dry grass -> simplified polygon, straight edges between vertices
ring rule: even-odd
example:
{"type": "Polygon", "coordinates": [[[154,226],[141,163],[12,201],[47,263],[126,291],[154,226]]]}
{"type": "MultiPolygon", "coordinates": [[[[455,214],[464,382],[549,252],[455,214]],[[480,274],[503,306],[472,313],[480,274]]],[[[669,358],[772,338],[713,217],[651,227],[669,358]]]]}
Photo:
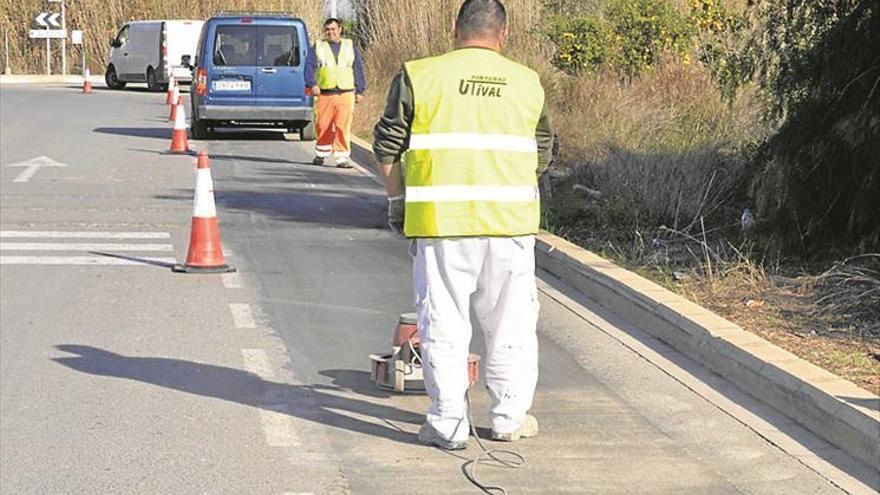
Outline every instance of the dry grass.
{"type": "Polygon", "coordinates": [[[861,280],[843,287],[836,285],[833,293],[824,285],[827,274],[788,277],[766,274],[763,268],[747,261],[724,265],[711,277],[694,277],[684,281],[671,283],[671,288],[729,320],[806,360],[854,383],[868,391],[880,395],[880,312],[880,297],[875,292],[873,302],[855,306],[860,309],[874,308],[873,313],[857,316],[831,307],[827,298],[832,293],[844,300],[850,299],[842,293],[864,294],[865,283],[880,287],[880,279],[861,280]]]}
{"type": "MultiPolygon", "coordinates": [[[[107,44],[110,37],[114,36],[123,23],[132,20],[155,19],[206,19],[218,10],[250,10],[291,12],[302,18],[314,29],[321,24],[322,2],[303,0],[181,0],[173,2],[160,2],[153,0],[67,0],[67,30],[83,29],[90,69],[96,73],[103,73],[109,48],[107,44]]],[[[49,3],[26,0],[3,0],[0,4],[0,28],[5,33],[8,29],[9,41],[10,67],[14,73],[44,73],[46,65],[45,54],[45,41],[28,39],[28,30],[36,27],[33,19],[41,12],[47,11],[49,3]]],[[[81,51],[68,43],[68,62],[69,72],[77,73],[81,71],[81,51]]],[[[52,42],[53,62],[53,72],[61,73],[60,39],[52,42]]]]}
{"type": "MultiPolygon", "coordinates": [[[[365,33],[366,50],[365,61],[369,90],[368,96],[357,110],[355,117],[354,130],[357,135],[371,137],[373,126],[384,109],[385,98],[390,80],[406,60],[444,53],[452,48],[452,23],[461,4],[461,0],[371,0],[366,3],[366,16],[370,21],[365,33]]],[[[505,4],[509,14],[509,37],[506,55],[537,69],[541,72],[550,72],[547,41],[535,30],[541,23],[541,2],[537,0],[507,0],[505,4]]]]}

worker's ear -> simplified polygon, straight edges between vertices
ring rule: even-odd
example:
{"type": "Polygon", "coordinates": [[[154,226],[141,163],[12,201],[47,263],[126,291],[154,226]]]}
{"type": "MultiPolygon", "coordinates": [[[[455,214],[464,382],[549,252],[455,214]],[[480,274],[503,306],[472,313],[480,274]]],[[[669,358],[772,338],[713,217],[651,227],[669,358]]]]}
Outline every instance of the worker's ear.
{"type": "Polygon", "coordinates": [[[498,39],[498,44],[499,50],[503,48],[505,46],[508,35],[508,29],[506,25],[501,31],[499,34],[498,39]]]}

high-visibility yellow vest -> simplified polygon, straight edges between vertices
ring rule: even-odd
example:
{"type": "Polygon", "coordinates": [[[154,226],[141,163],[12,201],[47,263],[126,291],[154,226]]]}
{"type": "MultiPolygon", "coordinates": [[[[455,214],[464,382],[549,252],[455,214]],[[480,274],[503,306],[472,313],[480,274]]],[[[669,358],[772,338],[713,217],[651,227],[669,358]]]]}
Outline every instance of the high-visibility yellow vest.
{"type": "Polygon", "coordinates": [[[405,235],[409,237],[510,236],[538,233],[540,212],[537,178],[538,156],[535,132],[544,104],[544,93],[539,77],[534,71],[514,62],[491,50],[467,47],[436,57],[407,62],[405,67],[413,88],[414,108],[409,147],[404,157],[405,197],[405,235]]]}
{"type": "Polygon", "coordinates": [[[317,67],[316,72],[316,82],[320,89],[330,89],[351,90],[355,88],[354,64],[355,54],[352,39],[342,39],[337,58],[335,57],[329,43],[325,41],[321,41],[316,44],[317,67]]]}

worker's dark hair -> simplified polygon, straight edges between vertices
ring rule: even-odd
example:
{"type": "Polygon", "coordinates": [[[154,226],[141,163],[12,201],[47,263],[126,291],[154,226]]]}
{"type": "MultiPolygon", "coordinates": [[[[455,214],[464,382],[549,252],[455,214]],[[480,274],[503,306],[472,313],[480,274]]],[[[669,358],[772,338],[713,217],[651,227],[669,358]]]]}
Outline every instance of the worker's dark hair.
{"type": "Polygon", "coordinates": [[[461,39],[470,39],[497,35],[505,28],[507,20],[506,9],[500,0],[465,0],[459,10],[456,20],[456,26],[457,36],[461,39]]]}
{"type": "Polygon", "coordinates": [[[331,24],[335,23],[339,26],[342,27],[342,22],[340,19],[331,17],[325,20],[323,24],[325,28],[331,24]]]}

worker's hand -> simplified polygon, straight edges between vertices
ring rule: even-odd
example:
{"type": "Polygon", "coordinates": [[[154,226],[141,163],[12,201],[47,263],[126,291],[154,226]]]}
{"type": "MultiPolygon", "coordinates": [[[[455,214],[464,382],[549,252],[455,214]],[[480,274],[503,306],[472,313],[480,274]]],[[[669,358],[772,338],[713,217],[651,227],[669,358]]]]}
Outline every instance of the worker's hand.
{"type": "Polygon", "coordinates": [[[388,198],[387,217],[387,222],[390,229],[397,235],[403,235],[404,227],[404,220],[405,198],[404,194],[399,196],[388,198]]]}
{"type": "Polygon", "coordinates": [[[363,99],[364,95],[362,94],[356,94],[355,98],[355,102],[356,104],[360,104],[363,99]]]}
{"type": "Polygon", "coordinates": [[[317,96],[321,94],[321,90],[319,86],[316,85],[312,87],[312,92],[314,96],[317,96]]]}

